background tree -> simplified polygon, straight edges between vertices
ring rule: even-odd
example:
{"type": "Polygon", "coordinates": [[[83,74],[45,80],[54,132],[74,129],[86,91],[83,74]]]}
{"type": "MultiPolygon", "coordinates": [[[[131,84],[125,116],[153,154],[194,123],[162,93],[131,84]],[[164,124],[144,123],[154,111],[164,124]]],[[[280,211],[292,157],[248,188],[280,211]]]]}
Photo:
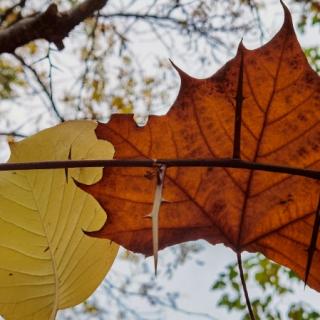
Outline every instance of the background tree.
{"type": "MultiPolygon", "coordinates": [[[[46,127],[71,119],[96,119],[106,122],[113,112],[136,112],[136,122],[143,124],[148,113],[165,113],[177,91],[178,84],[167,58],[172,57],[181,63],[193,66],[193,72],[203,76],[213,69],[214,64],[221,64],[232,55],[241,37],[267,39],[267,33],[261,17],[268,3],[247,0],[209,1],[150,1],[128,0],[124,1],[90,0],[83,1],[67,0],[53,1],[17,0],[5,0],[0,2],[0,131],[3,147],[7,140],[20,138],[34,133],[46,127]]],[[[151,305],[179,309],[177,303],[178,293],[164,292],[152,279],[152,272],[146,264],[137,266],[139,273],[148,274],[139,288],[132,287],[133,279],[123,278],[120,285],[107,281],[102,291],[117,305],[119,319],[150,319],[137,312],[121,298],[120,294],[131,298],[142,297],[151,305]]],[[[259,286],[264,289],[270,277],[270,269],[275,280],[271,282],[271,286],[279,295],[289,293],[289,289],[279,283],[282,275],[294,276],[269,262],[260,255],[249,259],[245,264],[259,286]]],[[[231,287],[218,303],[230,309],[246,310],[239,294],[239,284],[233,271],[235,267],[231,264],[212,286],[216,290],[224,290],[230,283],[231,287]],[[233,290],[237,298],[231,298],[233,290]]],[[[301,32],[307,32],[311,25],[318,29],[320,25],[320,6],[318,1],[297,1],[290,1],[296,7],[300,17],[298,23],[301,32]]],[[[174,253],[165,270],[169,278],[176,268],[202,249],[199,244],[187,244],[172,249],[174,253]]],[[[266,301],[254,300],[254,308],[261,318],[278,319],[281,312],[271,308],[274,295],[269,295],[266,301]]],[[[319,315],[304,305],[291,307],[287,314],[293,319],[311,319],[319,315]],[[303,318],[303,312],[308,315],[303,318]]],[[[86,303],[79,308],[95,317],[107,315],[110,311],[101,306],[99,298],[86,303]]],[[[311,46],[305,50],[316,71],[320,69],[320,50],[318,46],[311,46]]],[[[67,312],[64,317],[75,317],[67,312]]],[[[3,151],[2,158],[6,156],[3,151]]]]}

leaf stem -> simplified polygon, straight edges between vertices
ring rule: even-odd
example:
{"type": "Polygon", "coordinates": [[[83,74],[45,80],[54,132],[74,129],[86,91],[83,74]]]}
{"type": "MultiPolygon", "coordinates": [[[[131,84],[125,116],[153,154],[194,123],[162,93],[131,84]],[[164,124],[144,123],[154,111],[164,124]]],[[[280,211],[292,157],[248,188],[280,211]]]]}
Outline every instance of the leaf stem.
{"type": "Polygon", "coordinates": [[[165,165],[167,168],[172,167],[213,167],[232,168],[254,170],[262,171],[295,175],[320,180],[320,171],[311,169],[277,165],[262,163],[247,161],[239,159],[223,158],[221,159],[124,159],[102,160],[74,160],[52,161],[30,162],[10,163],[4,163],[0,164],[0,171],[34,170],[45,169],[81,168],[86,167],[155,167],[161,165],[165,165]]]}
{"type": "Polygon", "coordinates": [[[241,253],[237,253],[237,261],[239,269],[241,282],[245,297],[246,303],[250,317],[251,320],[256,320],[253,312],[249,296],[247,288],[244,274],[243,269],[242,262],[241,253]]]}

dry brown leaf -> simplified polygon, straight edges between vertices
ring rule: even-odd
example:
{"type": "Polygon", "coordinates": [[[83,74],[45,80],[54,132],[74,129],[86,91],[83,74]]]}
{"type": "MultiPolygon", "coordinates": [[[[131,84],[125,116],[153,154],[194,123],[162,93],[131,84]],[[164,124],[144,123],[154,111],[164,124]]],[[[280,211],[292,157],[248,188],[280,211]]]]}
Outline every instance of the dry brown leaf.
{"type": "MultiPolygon", "coordinates": [[[[305,168],[320,169],[320,80],[318,75],[310,68],[295,35],[289,10],[285,8],[285,20],[281,29],[270,42],[258,49],[249,50],[240,44],[236,57],[208,79],[194,79],[178,69],[181,79],[181,88],[176,101],[166,116],[152,116],[144,128],[137,127],[129,115],[115,115],[107,125],[100,124],[96,131],[98,138],[110,141],[116,147],[115,159],[206,158],[228,158],[240,156],[244,160],[305,168]],[[240,155],[234,139],[236,101],[242,110],[240,155]]],[[[294,270],[300,277],[304,277],[320,187],[319,181],[292,175],[249,170],[224,168],[180,168],[167,168],[163,192],[165,201],[161,204],[159,223],[159,248],[191,240],[204,239],[212,244],[223,243],[237,252],[248,251],[262,253],[271,259],[294,270]]],[[[100,230],[90,234],[96,237],[109,238],[131,250],[149,255],[152,251],[151,221],[145,218],[151,211],[156,181],[155,170],[142,168],[105,168],[102,180],[94,185],[81,187],[96,198],[108,214],[107,224],[100,230]]],[[[320,291],[320,242],[318,238],[308,282],[310,286],[320,291]]]]}

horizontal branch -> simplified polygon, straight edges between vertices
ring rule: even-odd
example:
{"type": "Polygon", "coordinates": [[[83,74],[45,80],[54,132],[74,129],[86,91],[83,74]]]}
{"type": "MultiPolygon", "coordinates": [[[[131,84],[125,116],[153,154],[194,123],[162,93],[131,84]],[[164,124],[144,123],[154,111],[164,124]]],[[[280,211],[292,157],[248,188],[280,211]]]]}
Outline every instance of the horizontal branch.
{"type": "MultiPolygon", "coordinates": [[[[235,31],[241,29],[237,26],[231,25],[225,26],[221,26],[217,27],[211,26],[209,30],[205,32],[201,28],[197,26],[197,21],[192,21],[184,19],[180,19],[169,15],[145,14],[141,14],[136,12],[115,12],[117,13],[101,14],[100,13],[100,17],[106,19],[119,18],[123,18],[125,19],[130,18],[138,20],[142,20],[146,21],[149,20],[154,23],[158,23],[162,22],[166,23],[173,24],[175,28],[180,27],[183,29],[190,27],[190,29],[204,35],[210,35],[209,32],[231,31],[235,31]]],[[[208,16],[208,20],[215,18],[222,18],[226,16],[221,16],[215,13],[214,16],[208,16]]]]}
{"type": "Polygon", "coordinates": [[[69,32],[80,23],[87,18],[93,15],[95,11],[102,9],[106,4],[108,0],[86,0],[67,11],[59,12],[56,4],[52,3],[44,12],[23,18],[7,28],[0,30],[0,53],[12,53],[16,48],[26,44],[31,41],[38,39],[44,39],[55,44],[59,50],[63,50],[63,39],[68,36],[69,32]]]}
{"type": "Polygon", "coordinates": [[[26,138],[27,136],[26,134],[18,133],[20,132],[11,131],[9,132],[0,132],[0,136],[9,136],[21,138],[26,138]]]}
{"type": "Polygon", "coordinates": [[[153,160],[149,159],[129,159],[97,160],[76,160],[54,161],[33,162],[15,163],[6,163],[0,164],[0,171],[7,171],[46,169],[54,169],[94,167],[154,167],[164,165],[167,167],[217,167],[241,169],[255,170],[262,171],[295,175],[320,180],[320,171],[309,169],[261,163],[246,161],[239,159],[232,159],[229,158],[225,159],[157,159],[153,160]]]}
{"type": "Polygon", "coordinates": [[[165,21],[177,24],[183,26],[187,23],[186,22],[185,20],[180,20],[176,18],[170,16],[166,16],[150,14],[129,13],[122,12],[118,12],[116,13],[106,14],[102,14],[99,16],[106,19],[113,18],[130,18],[146,20],[150,19],[151,20],[165,21]]]}

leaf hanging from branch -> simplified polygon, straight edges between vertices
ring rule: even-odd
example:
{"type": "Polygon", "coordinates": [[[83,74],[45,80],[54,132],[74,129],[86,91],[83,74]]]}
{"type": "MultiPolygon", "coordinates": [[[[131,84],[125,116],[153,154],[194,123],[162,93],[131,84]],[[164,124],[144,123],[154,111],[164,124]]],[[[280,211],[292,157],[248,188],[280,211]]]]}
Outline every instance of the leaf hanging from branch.
{"type": "MultiPolygon", "coordinates": [[[[157,159],[161,158],[196,159],[209,158],[217,159],[234,157],[249,161],[320,170],[320,78],[310,67],[297,40],[288,9],[284,6],[285,19],[281,29],[270,42],[258,49],[248,50],[240,43],[237,55],[215,74],[207,79],[194,79],[176,67],[181,79],[181,87],[178,97],[166,116],[151,116],[145,128],[136,127],[130,115],[115,115],[107,125],[99,124],[96,130],[97,137],[111,142],[115,147],[115,159],[157,159]]],[[[307,262],[312,253],[312,263],[308,277],[308,285],[320,291],[320,242],[314,243],[308,252],[319,197],[320,185],[319,180],[285,174],[230,168],[168,168],[166,173],[163,193],[168,202],[161,204],[159,220],[159,248],[191,240],[204,239],[213,244],[222,243],[239,253],[245,250],[252,252],[261,252],[269,258],[294,270],[300,277],[304,279],[307,262]]],[[[103,228],[90,234],[95,237],[108,238],[133,251],[150,255],[152,251],[152,240],[151,223],[143,217],[151,212],[156,173],[142,168],[105,168],[103,178],[96,184],[89,186],[78,184],[86,191],[93,195],[107,212],[109,218],[103,228]]]]}

